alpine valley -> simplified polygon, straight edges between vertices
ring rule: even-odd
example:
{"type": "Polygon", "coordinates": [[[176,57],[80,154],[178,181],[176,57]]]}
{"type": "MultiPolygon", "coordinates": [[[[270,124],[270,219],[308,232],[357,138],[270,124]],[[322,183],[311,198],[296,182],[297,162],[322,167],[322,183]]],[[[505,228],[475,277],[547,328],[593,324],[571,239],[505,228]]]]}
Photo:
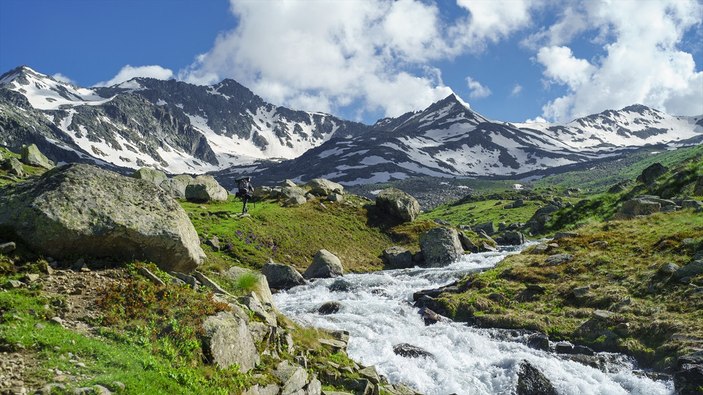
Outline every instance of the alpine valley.
{"type": "Polygon", "coordinates": [[[543,123],[512,123],[490,120],[474,111],[457,96],[451,95],[422,110],[380,120],[371,126],[344,120],[328,114],[293,110],[268,103],[234,80],[226,79],[216,85],[200,86],[174,80],[165,81],[147,78],[136,78],[113,86],[85,88],[74,86],[22,66],[0,76],[0,144],[16,151],[22,146],[34,143],[51,159],[58,162],[86,162],[124,172],[143,167],[153,167],[172,174],[212,172],[226,187],[233,187],[233,180],[242,174],[254,174],[259,184],[287,179],[304,180],[320,177],[351,185],[378,183],[418,176],[453,177],[507,176],[516,179],[534,174],[553,172],[605,158],[612,158],[645,146],[675,147],[698,144],[703,141],[703,116],[673,116],[642,105],[633,105],[580,118],[563,125],[543,123]]]}

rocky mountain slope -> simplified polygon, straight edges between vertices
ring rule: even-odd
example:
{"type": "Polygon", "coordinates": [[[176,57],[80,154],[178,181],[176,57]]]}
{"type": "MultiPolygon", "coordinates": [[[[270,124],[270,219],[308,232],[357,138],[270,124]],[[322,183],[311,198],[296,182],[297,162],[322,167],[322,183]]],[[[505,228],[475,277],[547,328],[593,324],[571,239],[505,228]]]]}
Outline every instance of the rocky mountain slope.
{"type": "Polygon", "coordinates": [[[25,144],[35,143],[55,161],[91,161],[99,165],[135,168],[147,166],[159,168],[171,173],[201,173],[225,168],[234,164],[246,164],[258,159],[291,159],[324,142],[336,133],[355,134],[363,125],[338,119],[327,114],[296,111],[270,104],[233,80],[225,80],[213,86],[200,86],[174,81],[138,78],[107,88],[80,88],[54,79],[26,67],[20,67],[0,76],[0,144],[16,149],[25,144]]]}
{"type": "Polygon", "coordinates": [[[302,179],[318,177],[333,179],[346,185],[378,183],[420,176],[445,177],[510,176],[524,176],[555,168],[589,163],[595,160],[621,154],[629,149],[650,145],[691,145],[703,140],[703,117],[675,117],[647,107],[638,105],[627,107],[619,111],[608,111],[576,120],[565,125],[539,124],[514,124],[489,120],[472,110],[454,94],[421,111],[408,113],[396,118],[382,119],[362,134],[354,136],[336,135],[328,141],[297,158],[280,164],[261,163],[254,167],[226,170],[219,174],[225,181],[245,172],[257,174],[264,181],[276,181],[297,176],[302,179]]]}
{"type": "Polygon", "coordinates": [[[416,176],[452,177],[499,176],[522,176],[565,166],[588,163],[596,159],[616,155],[627,149],[651,145],[691,145],[703,141],[703,117],[677,117],[640,105],[629,106],[618,111],[611,110],[581,118],[564,125],[535,123],[515,124],[490,120],[472,110],[457,96],[451,95],[420,111],[410,112],[395,118],[382,119],[370,126],[342,120],[326,114],[297,111],[271,105],[232,79],[209,86],[199,86],[173,80],[164,81],[139,77],[110,87],[88,89],[61,82],[26,67],[20,67],[0,76],[0,144],[16,149],[25,144],[34,143],[54,161],[87,161],[110,167],[135,168],[150,166],[172,173],[192,173],[213,172],[229,188],[241,174],[255,174],[260,183],[295,178],[303,180],[321,177],[352,185],[400,180],[416,176]]]}

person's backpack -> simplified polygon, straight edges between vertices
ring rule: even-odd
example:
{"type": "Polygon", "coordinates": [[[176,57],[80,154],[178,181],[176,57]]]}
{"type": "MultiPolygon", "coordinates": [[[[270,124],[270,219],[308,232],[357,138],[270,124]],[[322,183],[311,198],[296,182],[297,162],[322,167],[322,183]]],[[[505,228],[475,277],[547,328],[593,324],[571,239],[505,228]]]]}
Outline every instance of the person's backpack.
{"type": "Polygon", "coordinates": [[[246,179],[244,178],[237,180],[237,185],[240,192],[242,192],[246,193],[248,188],[248,183],[246,179]]]}

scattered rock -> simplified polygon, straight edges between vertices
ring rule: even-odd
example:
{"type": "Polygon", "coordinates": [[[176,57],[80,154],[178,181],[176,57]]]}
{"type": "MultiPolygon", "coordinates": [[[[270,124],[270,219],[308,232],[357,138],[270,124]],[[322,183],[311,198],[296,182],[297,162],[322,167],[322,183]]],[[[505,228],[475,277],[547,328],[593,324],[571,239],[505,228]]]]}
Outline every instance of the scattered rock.
{"type": "Polygon", "coordinates": [[[683,279],[689,277],[693,277],[703,273],[703,259],[698,259],[700,260],[695,260],[685,265],[674,272],[674,277],[677,279],[683,279]]]}
{"type": "Polygon", "coordinates": [[[205,244],[208,245],[214,249],[212,250],[219,251],[220,251],[221,248],[219,238],[216,236],[214,236],[206,240],[205,244]]]}
{"type": "Polygon", "coordinates": [[[147,167],[143,167],[135,171],[132,175],[133,178],[142,179],[150,182],[159,187],[167,178],[167,177],[162,171],[147,167]]]}
{"type": "Polygon", "coordinates": [[[301,274],[292,267],[284,264],[281,264],[270,262],[264,265],[262,272],[266,278],[270,286],[274,289],[286,290],[296,286],[305,284],[305,280],[301,274]]]}
{"type": "Polygon", "coordinates": [[[334,314],[338,312],[341,308],[341,303],[337,301],[331,301],[323,304],[317,310],[319,314],[324,315],[334,314]]]}
{"type": "Polygon", "coordinates": [[[273,373],[280,381],[284,385],[281,390],[281,394],[296,394],[305,387],[308,381],[308,374],[305,369],[297,365],[293,365],[287,361],[280,362],[273,373]]]}
{"type": "Polygon", "coordinates": [[[308,182],[306,185],[310,189],[310,193],[316,196],[327,196],[331,194],[340,194],[340,195],[344,193],[344,187],[340,184],[330,181],[326,179],[317,178],[308,182]]]}
{"type": "Polygon", "coordinates": [[[265,305],[274,306],[273,296],[266,276],[259,272],[235,266],[231,266],[228,270],[224,272],[224,276],[236,282],[243,276],[254,276],[257,280],[253,286],[254,287],[246,290],[256,293],[260,301],[265,305]]]}
{"type": "Polygon", "coordinates": [[[545,263],[550,266],[554,266],[570,262],[572,259],[573,261],[573,255],[569,254],[561,253],[562,254],[558,254],[550,255],[545,261],[545,263]]]}
{"type": "Polygon", "coordinates": [[[658,273],[664,275],[671,275],[675,273],[680,267],[674,263],[667,263],[665,264],[664,264],[659,268],[658,273]]]}
{"type": "Polygon", "coordinates": [[[16,248],[16,243],[12,242],[8,242],[0,244],[0,253],[2,254],[6,254],[11,252],[15,250],[16,248]]]}
{"type": "Polygon", "coordinates": [[[284,206],[289,207],[293,207],[302,205],[306,203],[307,202],[307,198],[303,195],[293,195],[285,200],[284,202],[284,206]]]}
{"type": "Polygon", "coordinates": [[[415,358],[426,357],[433,358],[433,355],[429,352],[419,347],[406,343],[401,343],[393,346],[393,352],[397,355],[404,357],[411,358],[415,358]]]}
{"type": "Polygon", "coordinates": [[[400,269],[409,268],[413,267],[413,260],[412,253],[406,249],[402,247],[397,246],[393,246],[383,250],[382,257],[385,263],[386,269],[400,269]]]}
{"type": "Polygon", "coordinates": [[[559,240],[565,238],[573,238],[578,236],[578,234],[574,232],[558,232],[554,235],[553,240],[559,240]]]}
{"type": "Polygon", "coordinates": [[[426,266],[434,267],[447,266],[460,258],[463,254],[463,249],[459,240],[457,231],[452,228],[440,227],[429,230],[420,236],[420,244],[426,266]]]}
{"type": "Polygon", "coordinates": [[[148,279],[153,283],[160,286],[164,286],[165,284],[162,279],[157,276],[150,271],[150,270],[145,267],[141,267],[136,271],[148,279]]]}
{"type": "Polygon", "coordinates": [[[473,229],[476,233],[479,233],[484,232],[486,235],[491,236],[496,233],[496,230],[492,221],[476,225],[473,229]]]}
{"type": "Polygon", "coordinates": [[[546,351],[549,350],[549,339],[546,334],[537,332],[529,335],[526,343],[528,347],[535,349],[542,350],[546,351]]]}
{"type": "Polygon", "coordinates": [[[554,204],[550,204],[537,210],[533,216],[527,221],[526,226],[532,234],[540,234],[544,232],[545,228],[545,224],[551,219],[551,215],[555,212],[559,210],[558,206],[554,204]]]}
{"type": "Polygon", "coordinates": [[[73,164],[54,169],[33,180],[4,187],[0,193],[0,226],[8,227],[25,243],[38,252],[58,258],[68,258],[78,256],[131,260],[143,259],[155,262],[161,269],[188,272],[203,262],[205,255],[201,248],[198,236],[186,213],[176,201],[159,188],[148,182],[127,177],[89,165],[73,164]]]}
{"type": "Polygon", "coordinates": [[[312,264],[307,268],[303,275],[303,277],[307,279],[318,278],[329,278],[343,275],[344,270],[341,261],[337,256],[326,250],[322,249],[315,254],[312,264]]]}
{"type": "Polygon", "coordinates": [[[30,144],[32,145],[22,147],[21,158],[22,162],[28,165],[41,167],[50,170],[54,168],[55,164],[51,161],[43,154],[39,150],[35,144],[30,144]]]}
{"type": "Polygon", "coordinates": [[[336,193],[334,193],[327,196],[327,200],[331,202],[340,203],[344,201],[344,195],[336,193]]]}
{"type": "Polygon", "coordinates": [[[674,374],[674,383],[676,390],[676,394],[688,395],[689,394],[700,394],[700,389],[703,388],[703,364],[683,364],[674,374]]]}
{"type": "Polygon", "coordinates": [[[668,169],[660,163],[654,163],[643,170],[641,174],[636,178],[636,181],[644,183],[645,185],[649,185],[653,184],[656,180],[658,178],[662,175],[667,172],[668,169]]]}
{"type": "Polygon", "coordinates": [[[458,233],[458,236],[463,249],[470,252],[475,253],[479,252],[479,247],[462,231],[458,233]]]}
{"type": "Polygon", "coordinates": [[[17,177],[24,177],[25,175],[23,166],[20,161],[13,157],[8,159],[2,160],[2,169],[7,170],[9,174],[13,175],[17,177]]]}
{"type": "Polygon", "coordinates": [[[684,200],[681,205],[682,209],[692,209],[699,212],[703,209],[703,202],[696,200],[692,200],[688,199],[690,200],[684,200]]]}
{"type": "Polygon", "coordinates": [[[420,212],[420,206],[417,200],[410,195],[396,188],[387,188],[380,192],[376,198],[376,207],[383,213],[402,222],[411,222],[416,219],[420,212]]]}
{"type": "Polygon", "coordinates": [[[216,315],[207,317],[203,323],[204,337],[203,345],[205,355],[209,358],[209,362],[214,364],[221,369],[225,369],[234,364],[238,365],[241,372],[245,373],[252,369],[260,362],[260,358],[252,337],[247,327],[246,322],[229,312],[221,312],[216,315]]]}
{"type": "Polygon", "coordinates": [[[8,280],[3,286],[3,288],[8,289],[15,289],[23,287],[25,284],[20,281],[16,280],[8,280]]]}
{"type": "Polygon", "coordinates": [[[517,395],[559,395],[549,380],[536,368],[527,361],[523,360],[520,365],[518,376],[518,382],[516,390],[517,395]]]}
{"type": "Polygon", "coordinates": [[[617,212],[616,217],[629,218],[640,215],[649,215],[661,211],[662,206],[661,203],[653,201],[641,197],[625,201],[617,212]]]}
{"type": "Polygon", "coordinates": [[[220,185],[215,179],[214,177],[206,175],[199,175],[186,187],[185,196],[188,201],[202,203],[206,203],[214,201],[226,201],[228,198],[228,191],[220,185]]]}
{"type": "Polygon", "coordinates": [[[424,322],[425,325],[428,326],[434,324],[443,320],[443,317],[430,309],[426,307],[422,307],[421,309],[420,307],[419,313],[424,322]]]}
{"type": "Polygon", "coordinates": [[[501,237],[496,240],[498,244],[507,245],[522,245],[525,241],[525,237],[521,232],[517,231],[506,231],[501,237]]]}

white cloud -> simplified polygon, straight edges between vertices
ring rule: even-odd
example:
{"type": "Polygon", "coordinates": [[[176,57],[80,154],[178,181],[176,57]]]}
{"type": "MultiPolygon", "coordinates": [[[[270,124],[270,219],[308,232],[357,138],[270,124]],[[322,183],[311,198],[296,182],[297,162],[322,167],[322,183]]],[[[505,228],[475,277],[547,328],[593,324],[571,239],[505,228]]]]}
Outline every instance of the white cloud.
{"type": "Polygon", "coordinates": [[[212,48],[196,58],[193,64],[179,72],[179,79],[200,84],[212,84],[224,78],[234,78],[270,102],[291,107],[301,103],[308,109],[336,112],[342,108],[361,109],[360,114],[380,111],[386,116],[396,116],[408,111],[420,109],[450,94],[452,90],[444,84],[437,69],[430,67],[433,61],[444,60],[478,47],[477,40],[496,42],[530,22],[531,1],[519,1],[519,6],[506,11],[488,2],[484,5],[459,1],[464,14],[452,20],[443,20],[436,2],[421,0],[369,0],[312,2],[308,1],[281,1],[273,8],[269,2],[230,0],[230,9],[239,22],[235,28],[218,36],[212,48]]]}
{"type": "Polygon", "coordinates": [[[466,79],[468,87],[470,91],[469,97],[474,99],[483,98],[488,96],[492,93],[490,89],[484,86],[478,81],[469,76],[466,79]]]}
{"type": "Polygon", "coordinates": [[[69,84],[76,85],[76,82],[67,76],[64,76],[66,75],[59,73],[57,73],[50,76],[54,79],[60,82],[68,83],[69,84]]]}
{"type": "Polygon", "coordinates": [[[551,82],[565,85],[568,93],[552,100],[543,107],[543,116],[553,120],[564,121],[609,109],[617,109],[635,103],[641,103],[676,115],[699,115],[703,113],[703,72],[697,71],[693,57],[678,47],[686,30],[703,21],[703,4],[693,0],[672,0],[650,1],[619,0],[613,3],[586,2],[581,6],[585,17],[596,35],[593,42],[602,45],[603,55],[590,60],[576,58],[569,47],[561,45],[541,47],[537,54],[537,61],[545,67],[543,75],[551,82]]]}
{"type": "Polygon", "coordinates": [[[523,89],[522,85],[518,84],[515,84],[512,89],[510,95],[512,97],[514,97],[519,96],[523,89]]]}
{"type": "Polygon", "coordinates": [[[174,74],[172,70],[157,65],[137,66],[125,65],[113,78],[107,81],[102,81],[95,84],[94,86],[100,87],[105,86],[111,86],[137,77],[152,78],[163,80],[167,80],[173,78],[174,74]]]}

